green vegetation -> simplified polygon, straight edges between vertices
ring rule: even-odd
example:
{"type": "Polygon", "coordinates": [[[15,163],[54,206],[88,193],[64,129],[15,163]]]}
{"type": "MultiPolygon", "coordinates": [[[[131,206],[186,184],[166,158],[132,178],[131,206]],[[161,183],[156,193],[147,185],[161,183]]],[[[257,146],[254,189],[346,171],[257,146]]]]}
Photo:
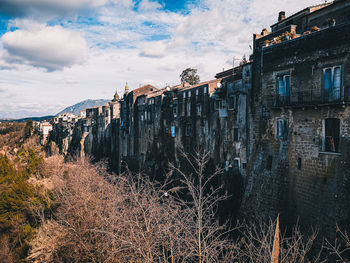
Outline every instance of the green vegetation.
{"type": "Polygon", "coordinates": [[[27,120],[25,125],[24,132],[24,137],[27,139],[28,138],[32,135],[33,131],[33,121],[31,120],[27,120]]]}
{"type": "MultiPolygon", "coordinates": [[[[19,147],[18,143],[3,146],[7,155],[0,154],[0,244],[0,250],[7,250],[11,256],[4,262],[21,262],[27,255],[29,247],[29,243],[35,235],[36,229],[41,225],[41,215],[47,213],[52,201],[50,193],[42,187],[31,183],[32,175],[37,174],[43,161],[42,154],[37,146],[30,142],[24,142],[19,151],[14,151],[14,147],[19,147]],[[18,152],[16,156],[13,152],[18,152]]],[[[14,134],[20,133],[25,136],[23,125],[19,126],[16,124],[5,128],[10,132],[0,136],[0,138],[6,136],[10,137],[14,134]]],[[[19,136],[16,136],[17,140],[24,139],[19,136]]]]}

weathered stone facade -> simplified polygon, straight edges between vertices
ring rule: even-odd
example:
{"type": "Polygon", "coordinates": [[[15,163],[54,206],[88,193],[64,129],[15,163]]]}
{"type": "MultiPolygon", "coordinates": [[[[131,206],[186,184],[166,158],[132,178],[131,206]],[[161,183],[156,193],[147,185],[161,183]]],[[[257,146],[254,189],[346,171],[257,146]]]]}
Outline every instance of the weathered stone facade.
{"type": "Polygon", "coordinates": [[[349,133],[350,117],[349,113],[350,53],[350,30],[349,21],[350,15],[344,20],[345,14],[349,14],[350,6],[348,1],[337,1],[332,4],[326,4],[324,8],[307,15],[294,18],[296,24],[303,23],[304,29],[316,26],[320,29],[290,40],[272,45],[265,44],[285,30],[300,32],[297,27],[290,25],[269,34],[255,35],[254,48],[254,74],[253,97],[257,102],[252,104],[253,127],[250,132],[255,146],[249,164],[248,177],[241,211],[247,216],[260,217],[273,217],[280,213],[285,222],[295,223],[298,218],[302,225],[320,225],[324,231],[338,223],[343,226],[349,224],[350,212],[349,207],[350,187],[349,152],[349,133]],[[331,17],[340,24],[330,25],[326,22],[331,17]]]}
{"type": "Polygon", "coordinates": [[[75,124],[66,125],[63,129],[61,124],[55,126],[53,140],[59,144],[63,153],[90,155],[96,160],[107,158],[115,172],[120,173],[126,163],[132,170],[140,170],[159,178],[164,174],[168,162],[179,162],[177,147],[183,147],[184,151],[190,153],[199,149],[209,151],[212,165],[219,165],[226,170],[221,180],[233,196],[226,205],[236,212],[241,203],[240,214],[249,218],[269,218],[281,214],[282,222],[293,223],[298,217],[302,225],[318,224],[326,229],[337,224],[346,225],[350,219],[350,113],[350,1],[339,0],[333,2],[307,8],[288,18],[280,12],[279,22],[272,26],[272,33],[266,30],[254,35],[253,53],[249,62],[230,70],[218,73],[213,80],[195,85],[186,84],[158,89],[149,85],[129,91],[128,86],[122,98],[116,96],[111,103],[105,106],[86,110],[86,115],[75,124]]]}

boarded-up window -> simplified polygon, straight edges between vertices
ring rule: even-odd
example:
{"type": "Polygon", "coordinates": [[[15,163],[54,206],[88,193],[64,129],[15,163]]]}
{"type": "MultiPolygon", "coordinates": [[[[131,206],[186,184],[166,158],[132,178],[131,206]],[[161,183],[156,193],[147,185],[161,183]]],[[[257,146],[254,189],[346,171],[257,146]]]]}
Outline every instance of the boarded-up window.
{"type": "Polygon", "coordinates": [[[191,104],[189,101],[187,104],[187,116],[190,116],[191,114],[191,104]]]}
{"type": "Polygon", "coordinates": [[[199,104],[196,106],[197,116],[201,116],[202,108],[201,104],[199,104]]]}
{"type": "Polygon", "coordinates": [[[330,102],[338,100],[341,98],[342,76],[342,67],[340,66],[336,66],[332,67],[323,69],[323,74],[322,93],[322,97],[324,102],[330,102]]]}
{"type": "Polygon", "coordinates": [[[277,122],[277,137],[280,139],[287,139],[288,137],[288,120],[286,119],[278,119],[277,122]]]}
{"type": "Polygon", "coordinates": [[[329,118],[324,120],[324,131],[323,146],[323,150],[326,152],[339,152],[340,131],[340,120],[336,118],[329,118]]]}
{"type": "Polygon", "coordinates": [[[333,88],[340,88],[341,86],[341,67],[335,67],[334,69],[333,84],[333,88]]]}
{"type": "Polygon", "coordinates": [[[282,97],[286,97],[290,95],[290,75],[280,75],[278,76],[277,77],[277,94],[282,97]]]}
{"type": "Polygon", "coordinates": [[[328,68],[324,70],[323,79],[323,88],[327,90],[331,88],[332,84],[331,79],[332,81],[332,69],[330,68],[328,68]]]}

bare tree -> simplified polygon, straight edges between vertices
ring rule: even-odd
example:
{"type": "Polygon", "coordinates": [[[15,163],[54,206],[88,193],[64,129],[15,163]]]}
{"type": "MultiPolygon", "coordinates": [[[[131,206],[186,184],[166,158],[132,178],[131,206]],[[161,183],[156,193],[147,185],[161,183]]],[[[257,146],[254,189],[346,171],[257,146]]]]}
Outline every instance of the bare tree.
{"type": "MultiPolygon", "coordinates": [[[[206,263],[211,262],[271,262],[271,254],[275,230],[273,222],[266,224],[241,224],[234,229],[240,237],[235,242],[227,235],[230,230],[227,224],[220,224],[216,216],[217,204],[226,198],[219,187],[215,187],[215,179],[222,171],[218,168],[212,172],[208,170],[209,153],[196,153],[193,155],[183,154],[184,160],[188,162],[189,170],[170,164],[170,172],[162,183],[151,181],[149,177],[142,174],[133,174],[128,171],[120,176],[110,175],[100,164],[97,168],[84,159],[66,163],[57,157],[46,159],[47,163],[42,168],[45,180],[51,180],[52,188],[56,198],[56,208],[53,218],[46,220],[39,230],[36,237],[31,244],[28,261],[33,262],[151,262],[175,263],[190,262],[206,263]]],[[[312,257],[310,252],[317,234],[316,232],[304,239],[299,229],[295,228],[291,236],[281,235],[280,242],[280,262],[320,262],[319,256],[312,257]]]]}
{"type": "Polygon", "coordinates": [[[331,256],[335,258],[336,262],[350,262],[350,237],[347,231],[342,231],[338,225],[336,227],[336,237],[334,241],[335,242],[332,242],[328,240],[326,240],[325,245],[325,247],[331,256]]]}
{"type": "MultiPolygon", "coordinates": [[[[239,238],[233,246],[231,257],[240,262],[250,262],[269,263],[271,262],[275,231],[275,226],[274,222],[265,223],[261,221],[260,222],[247,224],[248,223],[241,224],[240,228],[238,228],[239,232],[239,238]]],[[[315,251],[310,251],[313,247],[317,234],[317,231],[313,231],[309,237],[304,237],[298,226],[295,226],[291,235],[280,234],[279,262],[284,263],[296,262],[305,263],[314,262],[312,263],[322,262],[320,258],[322,249],[315,254],[315,251]]]]}
{"type": "Polygon", "coordinates": [[[230,242],[226,237],[228,230],[227,224],[220,224],[216,216],[216,212],[219,202],[227,198],[227,194],[220,195],[221,187],[213,187],[213,180],[223,171],[218,168],[212,173],[208,172],[207,167],[210,155],[206,152],[197,152],[193,155],[189,155],[180,150],[185,159],[190,167],[191,172],[185,172],[175,165],[170,164],[171,169],[181,177],[180,181],[184,187],[185,197],[178,199],[181,204],[183,210],[183,214],[187,217],[182,223],[186,225],[188,232],[183,241],[188,249],[187,255],[185,260],[196,261],[200,263],[209,262],[218,262],[223,260],[223,255],[228,247],[230,242]]]}

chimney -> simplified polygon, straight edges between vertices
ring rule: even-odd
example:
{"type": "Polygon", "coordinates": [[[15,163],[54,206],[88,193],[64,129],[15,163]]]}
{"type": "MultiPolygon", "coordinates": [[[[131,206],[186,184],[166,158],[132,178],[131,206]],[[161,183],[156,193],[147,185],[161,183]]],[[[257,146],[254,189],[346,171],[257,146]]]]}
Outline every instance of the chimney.
{"type": "Polygon", "coordinates": [[[279,12],[278,22],[279,22],[285,19],[285,11],[280,11],[282,12],[279,12]]]}
{"type": "Polygon", "coordinates": [[[265,36],[269,34],[269,33],[266,28],[264,28],[261,33],[262,36],[265,36]]]}

